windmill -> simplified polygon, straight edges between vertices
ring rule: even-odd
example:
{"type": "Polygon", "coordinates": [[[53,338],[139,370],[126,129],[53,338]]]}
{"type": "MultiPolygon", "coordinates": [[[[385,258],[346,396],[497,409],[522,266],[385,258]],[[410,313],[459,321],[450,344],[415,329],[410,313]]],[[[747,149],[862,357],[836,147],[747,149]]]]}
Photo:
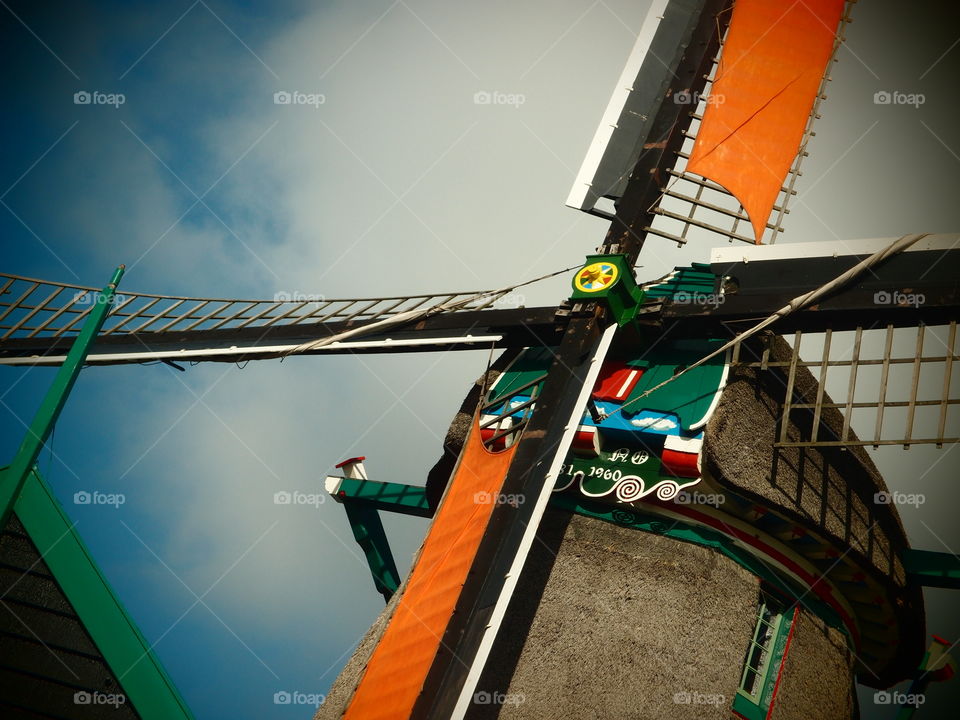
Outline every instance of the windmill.
{"type": "MultiPolygon", "coordinates": [[[[811,3],[775,23],[762,15],[763,4],[740,1],[733,13],[725,2],[656,2],[568,203],[613,223],[599,250],[573,275],[571,297],[560,308],[489,309],[513,287],[489,292],[364,299],[262,301],[131,294],[113,298],[94,289],[5,275],[2,360],[6,364],[64,364],[83,323],[104,323],[84,350],[87,363],[278,358],[286,355],[491,347],[508,350],[465,405],[475,429],[454,441],[458,467],[440,467],[432,492],[368,478],[361,459],[347,460],[328,488],[343,504],[381,592],[393,603],[322,712],[357,717],[556,716],[572,698],[541,676],[539,697],[521,688],[545,668],[543,625],[568,597],[553,595],[552,577],[569,578],[579,532],[583,546],[608,540],[656,549],[679,564],[712,558],[729,592],[721,621],[702,624],[717,649],[706,668],[721,667],[712,683],[687,689],[690,701],[636,687],[658,718],[691,711],[758,717],[808,698],[788,684],[800,671],[779,672],[799,651],[812,654],[798,669],[821,662],[841,680],[813,697],[828,709],[847,704],[853,675],[882,688],[914,673],[923,652],[922,583],[957,584],[956,559],[909,549],[893,505],[869,501],[887,491],[861,446],[953,442],[951,368],[955,356],[956,276],[948,257],[957,236],[929,236],[816,247],[748,246],[781,228],[822,94],[821,82],[848,15],[841,3],[811,3]],[[730,160],[711,166],[738,138],[727,112],[748,101],[730,65],[749,70],[756,53],[784,42],[776,32],[759,49],[742,40],[758,23],[766,27],[803,27],[811,86],[794,83],[774,110],[778,137],[750,136],[730,160]],[[635,281],[633,267],[648,237],[683,243],[702,231],[741,243],[663,277],[635,281]],[[420,557],[403,589],[377,514],[382,509],[436,517],[420,557]],[[848,371],[847,394],[832,401],[823,382],[836,366],[848,371]],[[916,327],[916,352],[898,356],[893,350],[895,328],[916,327]],[[556,554],[551,577],[539,577],[533,555],[542,541],[556,554]],[[753,152],[762,156],[735,200],[721,186],[732,185],[753,152]],[[831,353],[833,333],[854,332],[854,352],[848,360],[831,353]],[[874,411],[875,434],[861,439],[852,432],[853,416],[874,411]],[[819,363],[803,359],[804,337],[824,332],[819,363]],[[864,400],[862,376],[871,368],[881,372],[877,396],[864,400]],[[928,357],[924,340],[946,324],[945,350],[928,357]],[[938,397],[919,396],[931,368],[942,371],[938,397]],[[904,366],[913,370],[904,395],[889,378],[904,366]],[[884,332],[879,357],[867,356],[873,326],[884,332]],[[774,315],[773,334],[749,331],[774,315]],[[786,142],[780,127],[791,120],[797,141],[786,142]],[[737,417],[763,418],[746,432],[737,417]],[[907,415],[892,429],[892,414],[907,415]]],[[[699,578],[662,581],[658,589],[691,590],[699,578]]],[[[636,600],[600,592],[598,601],[635,608],[636,600]]],[[[24,497],[11,472],[4,483],[12,504],[24,497]]],[[[584,574],[599,583],[613,574],[600,563],[584,574]]],[[[587,666],[611,657],[597,652],[569,658],[587,666]]],[[[616,616],[615,607],[589,606],[603,620],[616,616]]],[[[571,587],[575,601],[585,603],[590,587],[571,587]]],[[[636,640],[623,643],[637,657],[636,640]]]]}

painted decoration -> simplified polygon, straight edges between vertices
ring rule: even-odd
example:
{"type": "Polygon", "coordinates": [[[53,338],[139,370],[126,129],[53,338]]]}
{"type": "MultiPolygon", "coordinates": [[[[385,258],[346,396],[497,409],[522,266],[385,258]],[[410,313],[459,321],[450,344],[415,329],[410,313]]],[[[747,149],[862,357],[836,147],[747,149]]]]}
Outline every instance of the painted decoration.
{"type": "Polygon", "coordinates": [[[645,371],[642,367],[636,367],[624,362],[608,361],[601,370],[600,379],[597,386],[591,396],[596,400],[619,402],[623,402],[630,394],[645,371]]]}
{"type": "MultiPolygon", "coordinates": [[[[682,490],[701,482],[700,462],[704,429],[724,387],[727,367],[722,356],[719,364],[701,366],[690,371],[683,377],[688,380],[671,393],[655,392],[629,406],[630,397],[639,398],[640,378],[669,376],[692,362],[691,353],[703,357],[716,346],[712,341],[699,341],[699,350],[682,340],[682,346],[667,343],[644,351],[643,369],[636,366],[642,361],[622,360],[607,363],[594,389],[594,403],[602,418],[598,423],[585,413],[559,477],[555,492],[577,492],[587,497],[618,503],[631,503],[650,496],[669,501],[682,490]]],[[[525,409],[513,410],[530,400],[532,388],[508,397],[498,394],[498,385],[521,387],[509,367],[491,391],[490,397],[504,397],[505,403],[489,410],[515,422],[519,420],[525,409]]],[[[525,363],[518,372],[532,372],[525,363]]]]}
{"type": "Polygon", "coordinates": [[[619,273],[617,266],[609,262],[596,262],[586,266],[579,271],[574,280],[575,289],[589,293],[602,291],[612,286],[617,280],[619,273]]]}

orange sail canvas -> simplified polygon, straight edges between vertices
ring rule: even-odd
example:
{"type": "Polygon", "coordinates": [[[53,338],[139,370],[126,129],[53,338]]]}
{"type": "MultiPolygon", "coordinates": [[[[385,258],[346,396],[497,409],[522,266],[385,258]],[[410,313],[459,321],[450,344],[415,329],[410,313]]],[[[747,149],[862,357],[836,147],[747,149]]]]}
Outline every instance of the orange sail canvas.
{"type": "Polygon", "coordinates": [[[802,141],[804,129],[831,54],[844,0],[804,0],[800,2],[783,2],[779,0],[737,0],[705,113],[686,170],[717,182],[733,194],[745,209],[753,227],[755,240],[759,244],[777,196],[802,141]]]}
{"type": "Polygon", "coordinates": [[[432,664],[489,520],[517,445],[498,453],[490,453],[482,444],[475,420],[458,467],[426,538],[421,554],[411,572],[407,586],[383,635],[376,647],[344,716],[345,720],[396,720],[408,718],[432,664]]]}

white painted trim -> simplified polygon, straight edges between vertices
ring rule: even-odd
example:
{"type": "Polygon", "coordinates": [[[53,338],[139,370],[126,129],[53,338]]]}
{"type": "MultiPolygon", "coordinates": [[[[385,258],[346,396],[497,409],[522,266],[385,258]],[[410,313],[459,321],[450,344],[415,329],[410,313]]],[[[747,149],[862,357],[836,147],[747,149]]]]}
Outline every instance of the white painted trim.
{"type": "Polygon", "coordinates": [[[665,439],[664,448],[675,451],[693,454],[699,454],[702,448],[702,438],[688,438],[672,435],[667,435],[665,439]]]}
{"type": "Polygon", "coordinates": [[[552,459],[540,492],[536,499],[532,515],[526,527],[517,552],[511,565],[487,626],[484,631],[477,653],[472,662],[456,705],[451,716],[451,720],[462,720],[471,705],[475,689],[492,648],[540,523],[559,475],[560,468],[568,452],[575,434],[579,429],[581,418],[617,328],[613,323],[604,331],[579,392],[576,404],[552,459]]]}
{"type": "Polygon", "coordinates": [[[641,26],[638,36],[585,156],[565,204],[573,209],[588,210],[592,209],[588,197],[588,190],[592,185],[611,138],[618,125],[619,120],[641,69],[667,6],[669,0],[654,0],[641,26]]]}
{"type": "Polygon", "coordinates": [[[697,430],[705,426],[715,411],[719,403],[729,375],[731,356],[731,351],[729,348],[724,355],[724,367],[718,387],[714,395],[710,405],[700,420],[690,426],[689,430],[697,430]]]}
{"type": "MultiPolygon", "coordinates": [[[[261,359],[256,355],[274,355],[300,347],[300,343],[268,346],[231,346],[227,348],[210,348],[195,350],[175,350],[171,351],[124,353],[99,353],[87,355],[86,364],[104,364],[114,362],[147,362],[157,360],[200,360],[216,356],[246,356],[252,359],[261,359]]],[[[468,335],[462,336],[435,338],[414,338],[405,340],[357,341],[336,342],[316,349],[310,353],[339,350],[382,347],[396,348],[425,346],[437,344],[483,344],[502,340],[502,335],[489,335],[477,336],[468,335]]],[[[51,355],[8,358],[0,358],[0,365],[17,366],[52,366],[61,364],[65,361],[66,355],[51,355]]]]}
{"type": "Polygon", "coordinates": [[[639,369],[634,369],[628,374],[627,378],[615,395],[616,398],[621,401],[624,400],[628,389],[639,373],[639,369]]]}
{"type": "Polygon", "coordinates": [[[337,499],[337,493],[344,478],[335,476],[327,476],[325,480],[324,485],[326,492],[332,496],[339,502],[337,499]]]}
{"type": "MultiPolygon", "coordinates": [[[[822,258],[852,256],[869,256],[889,245],[898,238],[875,238],[871,239],[842,240],[823,242],[780,243],[773,245],[729,245],[711,249],[710,262],[718,264],[731,264],[743,262],[808,258],[822,258]]],[[[960,247],[960,233],[927,235],[903,251],[907,252],[948,250],[960,247]]]]}

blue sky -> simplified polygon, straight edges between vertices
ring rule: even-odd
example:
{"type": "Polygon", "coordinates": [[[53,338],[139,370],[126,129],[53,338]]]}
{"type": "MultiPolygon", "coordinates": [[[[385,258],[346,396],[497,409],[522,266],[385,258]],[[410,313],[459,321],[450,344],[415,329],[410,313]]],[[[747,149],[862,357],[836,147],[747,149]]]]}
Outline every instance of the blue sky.
{"type": "MultiPolygon", "coordinates": [[[[575,264],[601,240],[606,224],[562,205],[646,9],[643,2],[406,2],[247,3],[8,3],[1,8],[4,64],[0,240],[7,272],[100,286],[119,262],[129,265],[121,289],[191,295],[270,298],[277,292],[315,292],[337,297],[493,288],[575,264]],[[123,105],[76,105],[75,92],[122,93],[123,105]],[[520,93],[520,106],[475,105],[475,92],[520,93]],[[277,91],[324,95],[322,105],[275,105],[277,91]]],[[[278,489],[320,492],[324,475],[342,458],[364,453],[371,477],[419,484],[439,454],[442,435],[469,382],[484,369],[485,352],[432,355],[306,358],[248,364],[195,366],[180,374],[164,365],[85,369],[40,465],[119,594],[200,720],[224,717],[307,718],[309,709],[274,705],[275,691],[324,692],[382,605],[339,507],[277,507],[271,499],[278,489]],[[78,489],[125,493],[120,509],[72,504],[78,489]]],[[[896,3],[862,3],[838,68],[783,240],[793,242],[959,230],[960,215],[954,199],[960,131],[953,117],[957,57],[949,22],[897,15],[896,3]],[[922,108],[874,106],[873,93],[881,89],[926,93],[922,108]]],[[[2,451],[10,458],[53,370],[14,368],[0,372],[2,451]]],[[[915,448],[907,455],[882,454],[892,486],[910,490],[923,468],[939,463],[922,482],[930,494],[956,475],[946,451],[915,448]]],[[[946,503],[903,518],[918,547],[960,546],[946,503]]],[[[708,244],[679,249],[652,240],[641,259],[643,279],[656,277],[677,263],[707,259],[708,244]]],[[[405,571],[427,525],[419,519],[386,519],[398,564],[405,571]]],[[[555,304],[567,294],[565,278],[526,291],[527,304],[555,304]]],[[[931,598],[942,634],[960,636],[944,595],[931,598]]]]}

